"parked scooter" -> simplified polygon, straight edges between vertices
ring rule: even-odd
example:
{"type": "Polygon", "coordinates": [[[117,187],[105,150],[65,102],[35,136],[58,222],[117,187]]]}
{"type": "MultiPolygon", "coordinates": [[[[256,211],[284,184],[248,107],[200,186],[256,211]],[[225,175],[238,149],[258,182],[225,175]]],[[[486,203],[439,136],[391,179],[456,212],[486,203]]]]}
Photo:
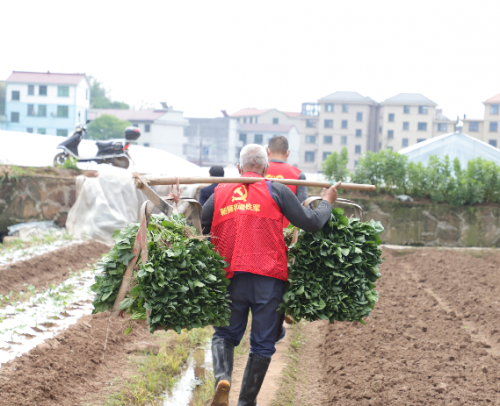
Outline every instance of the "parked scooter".
{"type": "Polygon", "coordinates": [[[131,158],[128,151],[131,141],[137,140],[141,134],[138,128],[133,126],[125,128],[125,141],[118,140],[103,142],[97,141],[96,145],[98,149],[97,155],[93,157],[83,157],[79,156],[78,147],[87,130],[85,125],[77,124],[72,135],[58,145],[58,148],[63,149],[63,152],[57,154],[54,158],[54,166],[61,165],[70,157],[74,158],[79,162],[89,162],[93,161],[100,164],[104,163],[125,169],[129,167],[131,158]]]}

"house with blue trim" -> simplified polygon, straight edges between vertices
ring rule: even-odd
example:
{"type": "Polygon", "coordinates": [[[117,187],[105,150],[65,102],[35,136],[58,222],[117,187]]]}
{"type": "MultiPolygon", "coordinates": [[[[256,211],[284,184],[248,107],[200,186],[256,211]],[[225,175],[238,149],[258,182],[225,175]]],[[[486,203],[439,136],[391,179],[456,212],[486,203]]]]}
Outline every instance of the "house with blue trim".
{"type": "Polygon", "coordinates": [[[6,81],[5,92],[5,120],[2,128],[9,131],[15,131],[63,136],[70,135],[76,124],[86,122],[90,105],[90,84],[85,74],[48,73],[13,71],[6,81]]]}

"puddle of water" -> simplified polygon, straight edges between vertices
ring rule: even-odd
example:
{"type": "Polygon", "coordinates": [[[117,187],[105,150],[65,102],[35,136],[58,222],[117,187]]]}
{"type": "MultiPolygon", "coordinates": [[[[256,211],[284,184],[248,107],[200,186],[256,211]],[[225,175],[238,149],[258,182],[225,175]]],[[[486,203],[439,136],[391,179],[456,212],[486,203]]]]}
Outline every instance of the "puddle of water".
{"type": "Polygon", "coordinates": [[[25,353],[44,341],[53,337],[77,322],[80,317],[91,313],[93,308],[91,301],[95,295],[89,288],[94,282],[95,271],[89,270],[78,276],[73,276],[54,288],[43,292],[33,297],[28,301],[8,306],[0,310],[0,359],[0,365],[13,359],[25,353]],[[78,284],[83,281],[83,285],[78,284]]]}
{"type": "Polygon", "coordinates": [[[207,375],[207,372],[212,371],[212,360],[211,345],[207,344],[205,347],[194,350],[192,354],[189,356],[186,368],[172,390],[169,392],[164,393],[164,401],[162,406],[194,406],[193,396],[199,388],[203,381],[207,375]]]}
{"type": "Polygon", "coordinates": [[[64,247],[77,243],[81,243],[83,241],[74,241],[58,240],[54,242],[49,244],[36,245],[22,249],[10,249],[0,254],[0,267],[6,265],[10,265],[18,261],[23,261],[31,258],[34,256],[44,254],[55,250],[64,247]]]}

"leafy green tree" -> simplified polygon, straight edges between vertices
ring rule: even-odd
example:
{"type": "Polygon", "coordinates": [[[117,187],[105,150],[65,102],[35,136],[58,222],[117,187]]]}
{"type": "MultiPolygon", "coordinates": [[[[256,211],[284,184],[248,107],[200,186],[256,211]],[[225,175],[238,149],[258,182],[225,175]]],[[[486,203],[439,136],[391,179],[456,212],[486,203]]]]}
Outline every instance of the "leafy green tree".
{"type": "Polygon", "coordinates": [[[99,117],[91,122],[87,127],[87,133],[90,139],[101,140],[116,138],[124,138],[124,131],[126,127],[131,126],[131,124],[129,121],[121,120],[113,116],[104,114],[99,117]]]}
{"type": "Polygon", "coordinates": [[[103,84],[99,82],[93,77],[89,75],[89,80],[91,87],[91,108],[110,109],[128,109],[131,107],[129,105],[123,102],[111,101],[106,90],[102,85],[103,84]]]}
{"type": "Polygon", "coordinates": [[[343,147],[340,154],[336,151],[329,155],[326,160],[322,164],[322,169],[324,174],[329,180],[340,181],[344,181],[348,179],[349,175],[349,170],[347,169],[348,159],[348,151],[346,147],[343,147]]]}

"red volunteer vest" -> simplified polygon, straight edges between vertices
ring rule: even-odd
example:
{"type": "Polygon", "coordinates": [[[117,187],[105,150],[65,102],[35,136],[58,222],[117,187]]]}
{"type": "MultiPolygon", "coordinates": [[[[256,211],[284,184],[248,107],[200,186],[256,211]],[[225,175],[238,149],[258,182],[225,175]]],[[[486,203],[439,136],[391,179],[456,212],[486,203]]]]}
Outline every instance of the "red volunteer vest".
{"type": "MultiPolygon", "coordinates": [[[[267,183],[263,178],[262,182],[251,184],[220,184],[215,188],[214,197],[214,213],[211,231],[212,241],[216,249],[226,260],[230,264],[226,271],[227,278],[232,278],[235,271],[242,271],[276,278],[284,281],[288,280],[286,248],[282,231],[283,215],[280,209],[269,193],[267,183]]],[[[254,173],[248,172],[241,177],[261,177],[254,173]]]]}
{"type": "MultiPolygon", "coordinates": [[[[265,177],[270,179],[274,178],[283,179],[292,179],[299,180],[301,170],[286,163],[274,162],[269,162],[269,166],[265,177]]],[[[296,196],[297,192],[297,186],[291,185],[287,185],[290,189],[296,196]]],[[[283,223],[283,228],[286,228],[288,226],[289,222],[285,217],[283,223]]]]}

